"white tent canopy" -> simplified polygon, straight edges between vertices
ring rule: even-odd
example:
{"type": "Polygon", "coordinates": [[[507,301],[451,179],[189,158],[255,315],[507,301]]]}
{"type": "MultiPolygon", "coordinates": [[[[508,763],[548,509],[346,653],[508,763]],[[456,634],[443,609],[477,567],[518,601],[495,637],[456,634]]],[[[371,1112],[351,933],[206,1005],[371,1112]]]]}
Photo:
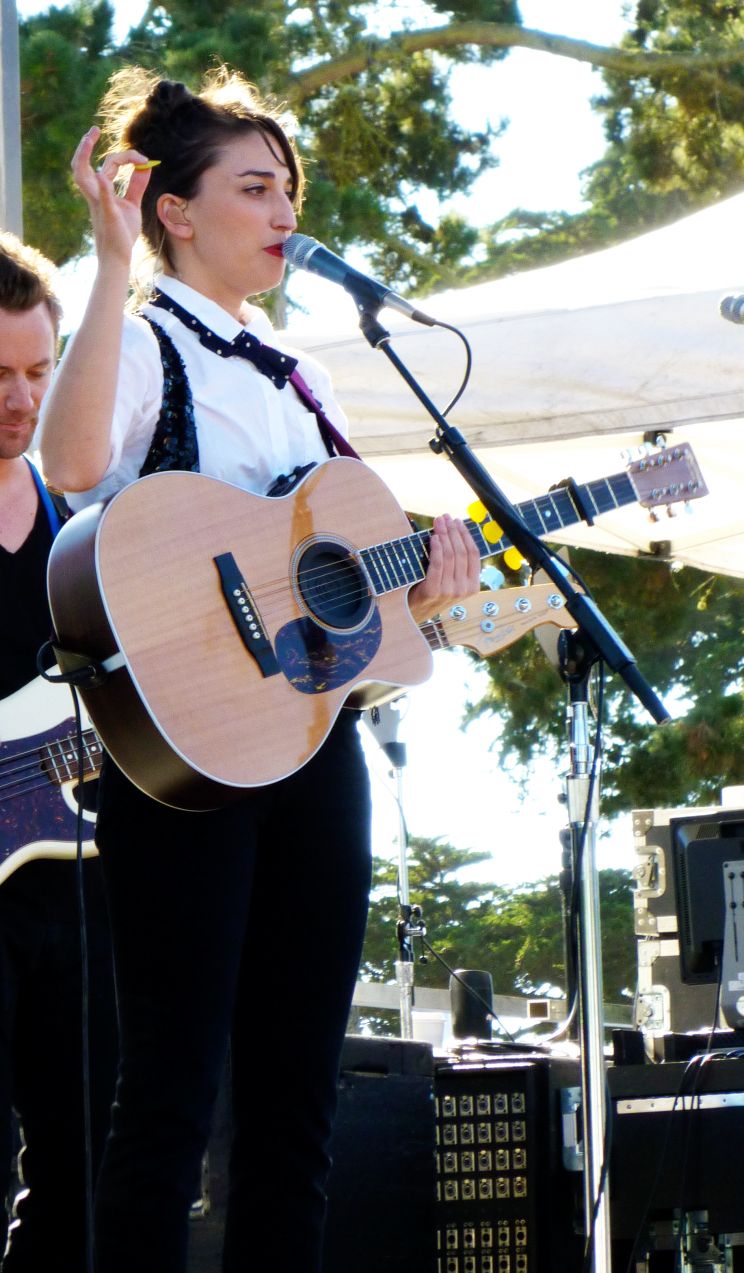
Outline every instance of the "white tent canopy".
{"type": "MultiPolygon", "coordinates": [[[[655,524],[639,506],[607,514],[596,524],[555,538],[621,553],[663,553],[682,563],[744,577],[744,329],[720,319],[720,295],[744,289],[744,194],[615,247],[550,267],[427,298],[419,307],[465,332],[473,351],[473,371],[467,391],[449,416],[508,496],[517,501],[540,494],[568,475],[581,482],[622,471],[627,455],[651,432],[692,444],[710,494],[673,518],[664,515],[655,524]]],[[[331,370],[338,395],[349,417],[354,443],[410,512],[465,511],[473,496],[447,459],[429,451],[434,423],[382,352],[373,350],[359,333],[353,301],[340,292],[339,307],[349,307],[346,327],[318,338],[317,327],[293,329],[291,343],[313,352],[331,370]]],[[[380,317],[393,336],[394,349],[440,409],[458,388],[464,365],[463,344],[450,332],[424,327],[384,310],[380,317]]]]}

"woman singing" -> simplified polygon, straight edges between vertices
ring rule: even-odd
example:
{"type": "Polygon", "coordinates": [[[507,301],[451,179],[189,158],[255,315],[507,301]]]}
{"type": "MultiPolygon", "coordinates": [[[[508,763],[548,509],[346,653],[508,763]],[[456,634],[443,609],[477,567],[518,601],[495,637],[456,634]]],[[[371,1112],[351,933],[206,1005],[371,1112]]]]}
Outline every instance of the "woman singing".
{"type": "MultiPolygon", "coordinates": [[[[187,1224],[229,1044],[234,1127],[223,1267],[229,1272],[318,1273],[339,1059],[364,935],[370,874],[370,796],[355,711],[344,709],[318,752],[295,773],[213,812],[183,812],[158,803],[137,789],[107,756],[102,777],[97,834],[111,915],[121,1037],[120,1067],[111,1130],[98,1183],[96,1209],[96,1273],[183,1273],[186,1259],[187,1224]]],[[[78,507],[112,495],[141,475],[165,468],[191,468],[265,495],[278,476],[329,457],[328,435],[307,403],[279,375],[223,348],[244,332],[290,356],[252,299],[280,285],[285,267],[281,246],[296,228],[304,184],[300,159],[278,118],[240,77],[223,69],[210,74],[199,93],[136,68],[116,73],[101,106],[107,129],[105,158],[97,168],[90,162],[101,132],[91,127],[72,158],[73,177],[89,206],[99,265],[88,308],[55,376],[44,417],[42,448],[45,476],[78,507]],[[128,312],[133,247],[141,234],[149,252],[153,276],[135,311],[128,312]]],[[[419,622],[478,587],[479,557],[462,523],[447,517],[436,519],[426,577],[410,593],[411,612],[419,622]]],[[[338,434],[347,428],[324,369],[299,354],[298,370],[338,434]]]]}

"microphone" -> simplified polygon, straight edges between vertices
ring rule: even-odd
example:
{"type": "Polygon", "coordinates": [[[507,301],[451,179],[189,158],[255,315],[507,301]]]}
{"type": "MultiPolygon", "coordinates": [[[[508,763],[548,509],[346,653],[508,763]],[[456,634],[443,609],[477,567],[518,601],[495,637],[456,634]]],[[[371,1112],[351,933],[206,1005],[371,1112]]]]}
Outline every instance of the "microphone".
{"type": "Polygon", "coordinates": [[[371,304],[377,309],[384,306],[397,310],[415,321],[431,326],[437,325],[437,321],[416,308],[389,288],[355,269],[313,237],[294,232],[282,246],[283,255],[290,265],[306,270],[330,281],[341,285],[353,298],[362,311],[371,304]]]}
{"type": "Polygon", "coordinates": [[[738,324],[744,324],[744,295],[722,297],[719,307],[721,316],[729,321],[738,324]]]}

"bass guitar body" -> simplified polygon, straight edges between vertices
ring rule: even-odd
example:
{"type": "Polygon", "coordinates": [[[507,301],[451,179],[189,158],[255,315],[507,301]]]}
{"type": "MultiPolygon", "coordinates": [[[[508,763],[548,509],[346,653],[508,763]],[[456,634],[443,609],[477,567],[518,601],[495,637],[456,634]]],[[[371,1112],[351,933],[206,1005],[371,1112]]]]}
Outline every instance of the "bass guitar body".
{"type": "Polygon", "coordinates": [[[50,601],[59,646],[108,669],[98,685],[80,686],[83,700],[103,743],[130,779],[154,798],[182,809],[206,809],[225,804],[246,790],[290,775],[318,751],[344,704],[362,708],[430,676],[431,651],[408,611],[407,588],[397,580],[381,593],[356,549],[411,535],[410,523],[385,485],[370,469],[354,460],[337,457],[311,471],[291,494],[277,499],[253,495],[220,480],[189,472],[158,473],[131,484],[104,506],[98,504],[73,516],[55,540],[49,566],[50,601]]]}
{"type": "MultiPolygon", "coordinates": [[[[39,677],[0,702],[0,883],[23,863],[39,858],[74,858],[77,852],[78,777],[93,778],[100,767],[100,747],[84,719],[83,758],[81,763],[69,689],[63,685],[55,685],[39,677]]],[[[95,815],[83,807],[84,833],[82,856],[93,856],[96,851],[92,836],[95,815]]]]}

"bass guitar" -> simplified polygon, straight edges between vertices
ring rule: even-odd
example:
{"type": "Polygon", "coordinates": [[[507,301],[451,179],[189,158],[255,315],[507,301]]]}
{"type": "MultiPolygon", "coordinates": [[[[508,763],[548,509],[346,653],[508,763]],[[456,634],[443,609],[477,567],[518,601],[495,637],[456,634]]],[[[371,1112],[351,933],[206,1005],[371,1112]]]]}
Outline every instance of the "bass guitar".
{"type": "MultiPolygon", "coordinates": [[[[355,460],[337,456],[311,470],[290,494],[277,498],[258,496],[204,474],[174,471],[148,475],[122,490],[106,505],[97,504],[73,516],[54,541],[49,564],[49,594],[63,672],[88,662],[97,669],[93,682],[79,686],[88,711],[107,749],[132,781],[155,799],[183,809],[211,809],[240,796],[247,788],[273,782],[297,770],[320,748],[343,705],[366,708],[428,678],[432,654],[408,611],[407,590],[426,573],[429,531],[415,532],[385,484],[371,469],[355,460]]],[[[698,497],[706,490],[688,447],[634,464],[624,473],[577,488],[573,498],[564,488],[518,506],[521,513],[540,536],[631,501],[654,505],[698,497]]],[[[491,542],[474,521],[466,523],[482,558],[503,550],[508,541],[491,542]]]]}
{"type": "MultiPolygon", "coordinates": [[[[56,685],[39,677],[0,702],[0,883],[22,864],[36,858],[75,858],[77,851],[77,828],[78,748],[74,718],[70,714],[70,691],[66,686],[56,685]]],[[[95,777],[100,770],[102,751],[100,742],[85,718],[83,733],[83,780],[95,777]]],[[[83,841],[83,856],[91,856],[97,852],[92,839],[83,841]]],[[[89,831],[95,815],[83,809],[83,815],[89,831]]]]}

